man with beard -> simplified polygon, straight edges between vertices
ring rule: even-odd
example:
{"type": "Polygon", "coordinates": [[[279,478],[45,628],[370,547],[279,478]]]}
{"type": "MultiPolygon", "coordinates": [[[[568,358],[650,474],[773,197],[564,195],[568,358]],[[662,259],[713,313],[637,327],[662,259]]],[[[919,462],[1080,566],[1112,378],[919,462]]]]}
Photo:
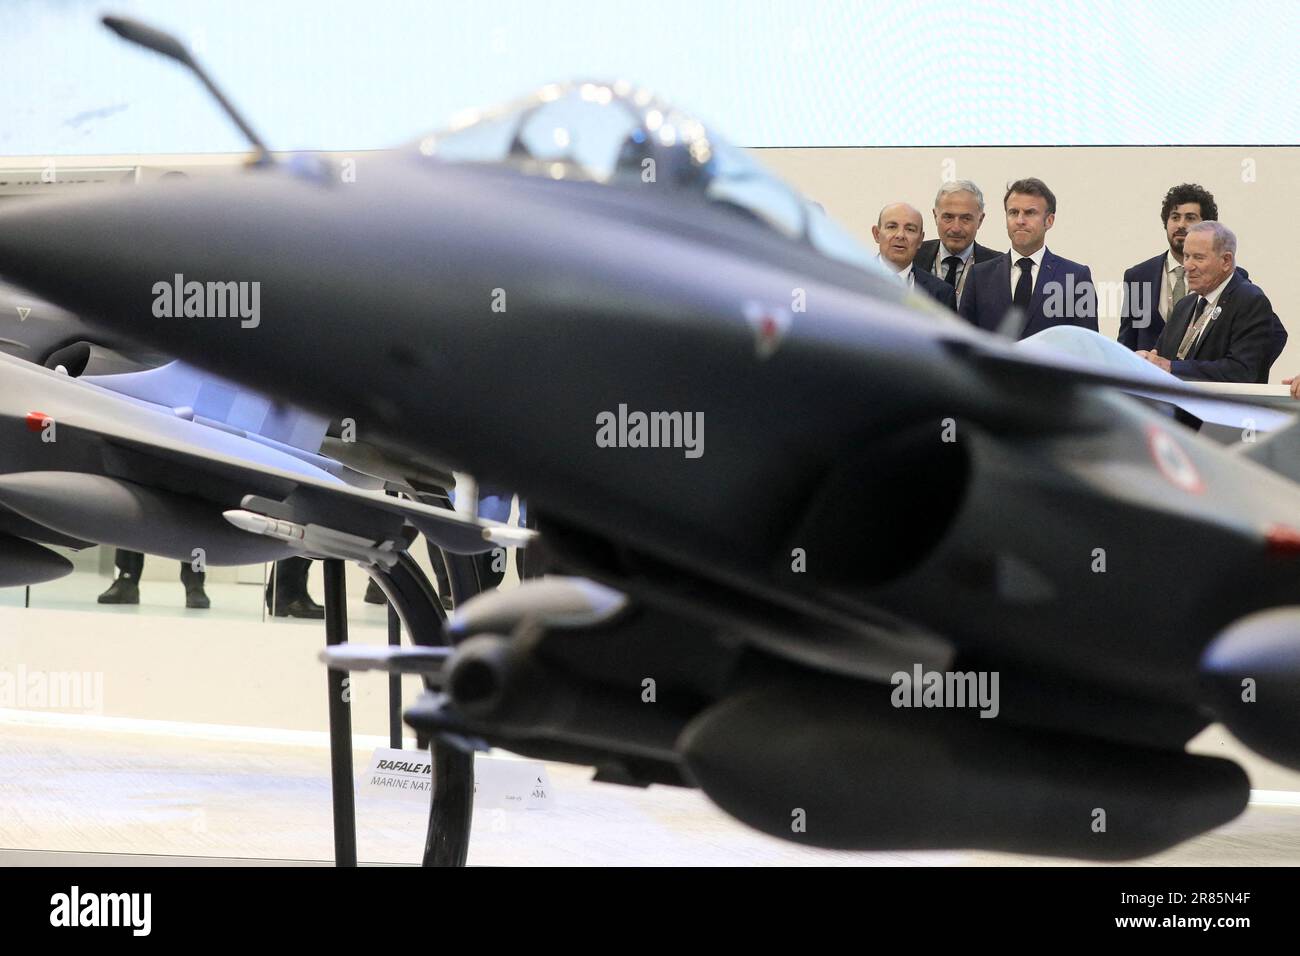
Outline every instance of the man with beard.
{"type": "MultiPolygon", "coordinates": [[[[1168,250],[1130,268],[1124,274],[1124,295],[1118,342],[1135,351],[1153,351],[1175,304],[1191,291],[1187,285],[1184,264],[1184,243],[1189,227],[1203,221],[1218,221],[1218,209],[1213,195],[1200,185],[1185,183],[1170,188],[1165,195],[1161,210],[1161,220],[1165,227],[1168,250]]],[[[1280,355],[1288,336],[1279,319],[1273,314],[1270,321],[1273,349],[1268,360],[1269,366],[1280,355]]],[[[1237,266],[1236,271],[1245,279],[1250,279],[1247,271],[1237,266]]]]}
{"type": "Polygon", "coordinates": [[[1266,384],[1273,359],[1272,306],[1264,292],[1242,275],[1235,265],[1237,242],[1235,234],[1219,222],[1206,220],[1189,226],[1185,240],[1183,261],[1189,294],[1175,304],[1153,350],[1139,350],[1136,354],[1184,380],[1266,384]]]}

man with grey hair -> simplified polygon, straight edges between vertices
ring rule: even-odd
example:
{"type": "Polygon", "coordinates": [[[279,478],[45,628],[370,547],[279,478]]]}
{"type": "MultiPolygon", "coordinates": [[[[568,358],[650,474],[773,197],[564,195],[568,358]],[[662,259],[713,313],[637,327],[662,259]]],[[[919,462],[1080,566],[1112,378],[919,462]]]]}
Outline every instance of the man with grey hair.
{"type": "Polygon", "coordinates": [[[984,198],[978,186],[969,180],[956,180],[945,183],[938,189],[932,212],[939,237],[922,243],[916,255],[916,267],[940,278],[955,289],[956,296],[959,302],[972,264],[995,258],[1000,254],[975,242],[976,234],[984,219],[984,198]]]}
{"type": "Polygon", "coordinates": [[[1189,227],[1183,242],[1183,266],[1189,294],[1176,303],[1153,349],[1135,353],[1182,379],[1266,384],[1274,356],[1272,318],[1274,309],[1265,293],[1236,269],[1237,240],[1233,232],[1218,221],[1206,220],[1189,227]]]}
{"type": "Polygon", "coordinates": [[[935,276],[913,268],[917,248],[923,239],[924,230],[921,212],[906,203],[897,202],[888,204],[881,209],[877,225],[871,229],[879,248],[878,260],[883,267],[895,275],[907,287],[924,293],[955,312],[957,304],[954,289],[935,276]]]}

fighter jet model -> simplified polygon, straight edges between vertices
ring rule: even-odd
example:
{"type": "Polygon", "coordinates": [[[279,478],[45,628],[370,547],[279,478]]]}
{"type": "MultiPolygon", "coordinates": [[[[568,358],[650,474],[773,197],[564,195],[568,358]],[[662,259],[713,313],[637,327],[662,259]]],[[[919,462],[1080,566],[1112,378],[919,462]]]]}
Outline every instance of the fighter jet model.
{"type": "MultiPolygon", "coordinates": [[[[90,330],[78,317],[11,285],[0,286],[0,352],[59,370],[55,374],[0,356],[0,390],[11,409],[28,408],[23,429],[10,429],[4,441],[0,485],[0,586],[41,583],[69,572],[72,564],[44,544],[79,549],[98,543],[116,544],[207,564],[244,563],[297,553],[379,558],[385,569],[396,561],[398,550],[380,548],[363,534],[364,518],[348,534],[314,523],[286,522],[243,509],[228,508],[223,522],[219,501],[235,505],[245,496],[294,486],[262,468],[272,466],[329,484],[399,492],[417,500],[454,485],[454,475],[407,460],[391,460],[352,433],[344,438],[326,435],[328,422],[188,367],[101,330],[90,330]],[[241,459],[227,485],[213,475],[213,451],[241,459]]],[[[469,524],[455,531],[461,548],[479,552],[492,546],[483,537],[485,527],[469,524]]],[[[376,514],[378,529],[394,529],[390,498],[376,514]]],[[[336,500],[332,507],[353,508],[355,521],[369,510],[369,498],[358,510],[336,500]]],[[[414,526],[391,542],[403,546],[414,526]]],[[[518,531],[496,529],[517,543],[518,531]]],[[[443,521],[460,519],[436,508],[443,521]]],[[[215,470],[231,470],[229,461],[215,470]]]]}
{"type": "Polygon", "coordinates": [[[98,542],[194,562],[196,566],[259,563],[298,554],[354,560],[385,571],[393,567],[418,530],[455,554],[488,551],[495,539],[516,545],[528,532],[470,518],[450,510],[384,495],[386,482],[316,453],[328,424],[176,363],[143,372],[78,378],[0,354],[0,422],[5,423],[0,466],[0,586],[40,583],[71,571],[70,562],[44,544],[80,548],[98,542]]]}
{"type": "Polygon", "coordinates": [[[8,284],[0,283],[0,352],[50,367],[61,365],[72,375],[120,373],[158,366],[167,361],[166,357],[137,347],[122,338],[100,330],[92,333],[78,317],[8,284]]]}
{"type": "MultiPolygon", "coordinates": [[[[474,600],[448,624],[454,650],[369,660],[340,649],[331,662],[422,671],[434,687],[407,714],[424,738],[594,765],[607,781],[695,785],[736,818],[784,839],[845,849],[984,848],[1114,861],[1149,854],[1229,821],[1246,807],[1250,782],[1233,761],[1186,753],[1185,743],[1217,718],[1263,755],[1300,767],[1300,438],[1294,425],[1229,450],[1119,390],[1204,398],[1202,393],[1012,346],[921,302],[868,266],[865,252],[799,196],[698,122],[627,83],[554,85],[507,109],[469,116],[403,150],[360,162],[351,182],[270,163],[242,178],[0,210],[0,268],[6,276],[101,325],[317,413],[366,420],[385,451],[435,460],[526,496],[552,562],[568,573],[474,600]],[[262,311],[256,328],[195,313],[158,317],[156,297],[189,284],[260,282],[262,311]],[[288,355],[311,355],[309,367],[286,371],[288,355]]],[[[178,42],[117,21],[116,28],[186,63],[178,42]]]]}

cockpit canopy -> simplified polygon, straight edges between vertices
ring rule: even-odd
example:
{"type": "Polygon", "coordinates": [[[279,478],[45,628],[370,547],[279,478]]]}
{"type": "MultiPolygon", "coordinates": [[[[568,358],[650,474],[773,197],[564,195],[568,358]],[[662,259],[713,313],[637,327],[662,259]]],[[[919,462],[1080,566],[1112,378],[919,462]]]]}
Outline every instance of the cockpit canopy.
{"type": "Polygon", "coordinates": [[[872,258],[858,242],[826,216],[824,211],[758,165],[744,152],[712,133],[702,123],[660,102],[647,91],[622,81],[610,84],[589,82],[548,85],[529,97],[490,111],[469,111],[457,116],[449,129],[419,139],[419,153],[448,162],[506,164],[524,173],[562,180],[592,181],[613,186],[661,182],[743,213],[791,240],[806,243],[827,257],[870,269],[872,258]]]}

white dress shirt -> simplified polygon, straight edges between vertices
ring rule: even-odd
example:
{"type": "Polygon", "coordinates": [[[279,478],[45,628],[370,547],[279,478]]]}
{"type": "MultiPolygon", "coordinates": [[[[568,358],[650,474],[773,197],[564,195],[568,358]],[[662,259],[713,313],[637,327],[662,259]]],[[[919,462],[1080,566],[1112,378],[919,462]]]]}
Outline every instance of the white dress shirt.
{"type": "MultiPolygon", "coordinates": [[[[1033,263],[1031,270],[1031,289],[1036,288],[1042,261],[1047,248],[1044,244],[1034,253],[1029,256],[1033,263]]],[[[1020,277],[1021,270],[1017,263],[1022,258],[1026,258],[1017,253],[1013,248],[1010,252],[1011,259],[1010,280],[1011,293],[1013,297],[1020,277]]]]}
{"type": "Polygon", "coordinates": [[[893,263],[878,253],[877,258],[882,266],[897,276],[900,282],[904,283],[909,289],[915,289],[915,277],[913,273],[913,263],[909,263],[906,267],[900,269],[893,263]]]}

